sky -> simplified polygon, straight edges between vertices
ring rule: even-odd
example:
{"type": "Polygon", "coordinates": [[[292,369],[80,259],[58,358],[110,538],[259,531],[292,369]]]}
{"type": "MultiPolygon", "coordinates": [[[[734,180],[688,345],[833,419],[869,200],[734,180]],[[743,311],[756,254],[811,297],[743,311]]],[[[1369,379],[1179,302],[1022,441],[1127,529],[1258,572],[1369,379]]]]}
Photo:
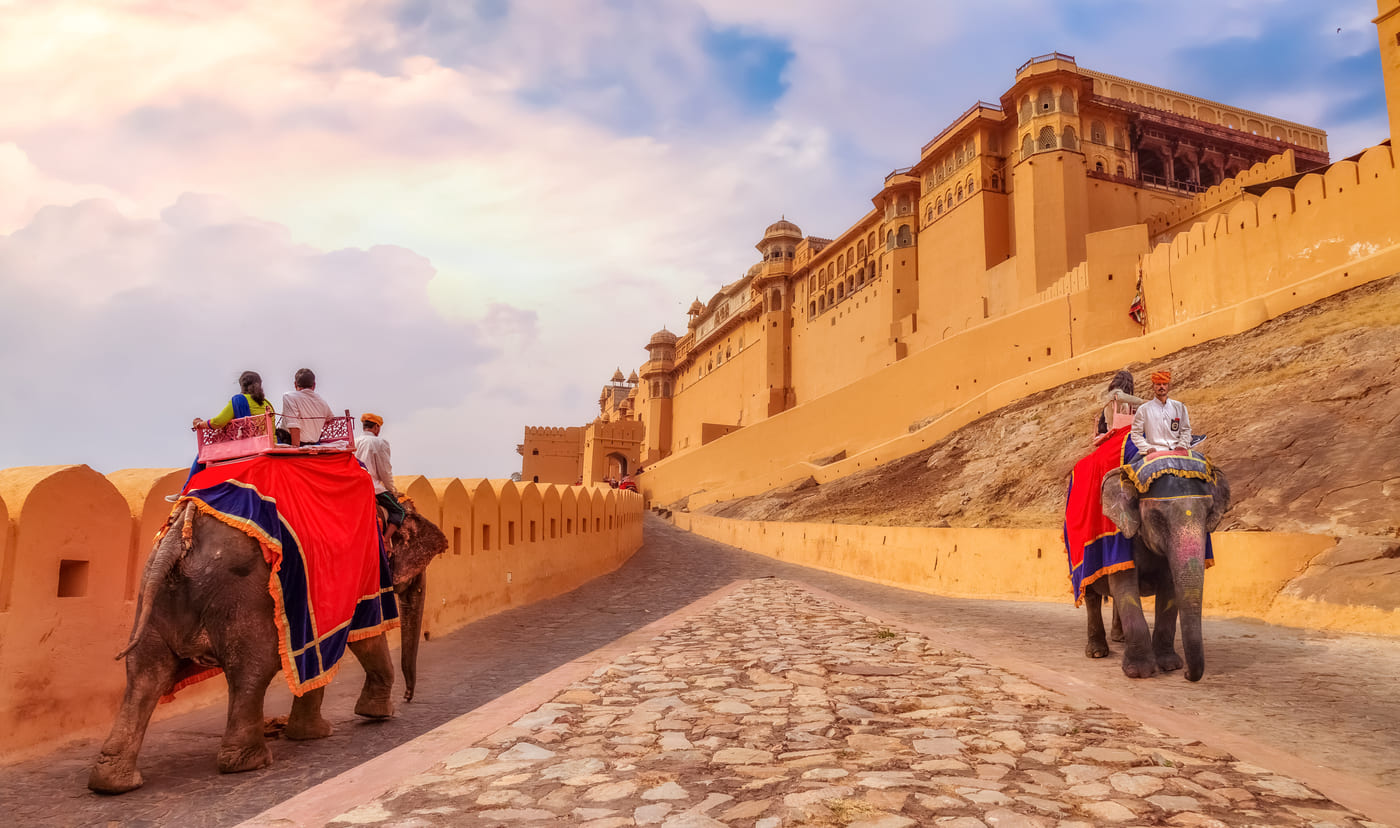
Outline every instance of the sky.
{"type": "Polygon", "coordinates": [[[581,425],[596,417],[600,386],[644,362],[646,340],[663,326],[682,333],[690,300],[708,298],[759,259],[753,244],[782,215],[813,235],[834,237],[865,213],[886,172],[917,162],[919,148],[977,99],[997,101],[1025,59],[1056,50],[1076,56],[1081,66],[1327,129],[1334,160],[1389,137],[1372,0],[1092,0],[947,2],[806,0],[0,0],[0,385],[0,467],[85,463],[99,470],[187,465],[194,449],[189,422],[218,412],[244,369],[258,370],[275,405],[298,368],[311,366],[332,409],[382,414],[397,474],[501,478],[519,470],[523,427],[581,425]]]}

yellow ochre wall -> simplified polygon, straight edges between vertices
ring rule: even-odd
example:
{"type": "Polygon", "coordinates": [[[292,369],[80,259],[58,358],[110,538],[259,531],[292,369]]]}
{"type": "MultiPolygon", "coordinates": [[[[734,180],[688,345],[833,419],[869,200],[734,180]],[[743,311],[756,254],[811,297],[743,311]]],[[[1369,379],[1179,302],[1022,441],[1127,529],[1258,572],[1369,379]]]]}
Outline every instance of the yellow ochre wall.
{"type": "MultiPolygon", "coordinates": [[[[129,637],[135,613],[135,593],[156,533],[172,509],[163,496],[176,492],[185,480],[186,470],[131,469],[102,476],[85,465],[0,469],[0,705],[0,756],[12,761],[60,741],[106,734],[125,689],[124,665],[113,658],[129,637]]],[[[395,478],[399,488],[413,498],[419,511],[444,528],[450,548],[429,566],[425,632],[438,636],[495,612],[561,594],[620,566],[642,544],[641,498],[637,493],[578,486],[519,484],[508,481],[433,481],[410,476],[395,478]],[[489,546],[480,543],[482,525],[494,527],[489,546]],[[565,503],[571,511],[568,532],[561,520],[565,503]],[[577,521],[585,515],[591,522],[585,534],[577,521]]],[[[213,680],[189,688],[156,712],[162,718],[223,698],[224,682],[213,680]]],[[[419,658],[433,658],[430,644],[419,658]]]]}
{"type": "Polygon", "coordinates": [[[1304,175],[1293,188],[1274,187],[1255,203],[1241,202],[1225,213],[1213,213],[1148,251],[1143,224],[1087,236],[1085,262],[1041,295],[1047,297],[1069,282],[1061,294],[935,343],[871,375],[695,450],[650,465],[640,483],[651,502],[670,504],[689,494],[691,510],[715,501],[754,494],[811,475],[821,482],[919,450],[978,417],[1026,395],[1137,361],[1152,360],[1211,339],[1245,331],[1287,311],[1400,270],[1400,176],[1388,145],[1367,149],[1358,162],[1338,161],[1323,175],[1304,175]],[[1140,336],[1125,314],[1139,266],[1147,310],[1148,329],[1140,336]],[[816,468],[809,462],[845,450],[847,460],[816,468]]]}
{"type": "MultiPolygon", "coordinates": [[[[679,528],[768,557],[887,585],[952,597],[1065,602],[1072,598],[1063,543],[1058,530],[900,527],[746,521],[677,511],[672,517],[679,528]]],[[[1348,605],[1345,612],[1318,611],[1319,602],[1299,601],[1287,595],[1285,588],[1308,569],[1309,564],[1337,544],[1333,537],[1291,533],[1214,533],[1217,565],[1206,571],[1206,613],[1213,616],[1253,618],[1306,628],[1400,635],[1400,610],[1348,605]]]]}

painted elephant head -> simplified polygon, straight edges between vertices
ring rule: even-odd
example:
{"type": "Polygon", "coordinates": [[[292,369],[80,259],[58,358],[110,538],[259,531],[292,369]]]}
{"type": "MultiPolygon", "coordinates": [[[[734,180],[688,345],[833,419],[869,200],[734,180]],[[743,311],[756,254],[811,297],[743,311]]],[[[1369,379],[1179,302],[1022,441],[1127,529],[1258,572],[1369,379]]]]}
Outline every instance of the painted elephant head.
{"type": "Polygon", "coordinates": [[[390,559],[393,581],[396,586],[407,583],[425,570],[433,558],[447,550],[448,542],[441,529],[417,512],[411,501],[404,501],[407,513],[394,543],[390,559]]]}
{"type": "Polygon", "coordinates": [[[1152,481],[1146,493],[1141,493],[1121,468],[1105,476],[1101,488],[1103,511],[1126,537],[1139,539],[1149,552],[1165,558],[1171,572],[1186,658],[1186,678],[1198,681],[1204,673],[1204,657],[1201,629],[1205,560],[1209,534],[1219,525],[1230,504],[1230,488],[1224,473],[1215,468],[1215,480],[1163,475],[1152,481]]]}

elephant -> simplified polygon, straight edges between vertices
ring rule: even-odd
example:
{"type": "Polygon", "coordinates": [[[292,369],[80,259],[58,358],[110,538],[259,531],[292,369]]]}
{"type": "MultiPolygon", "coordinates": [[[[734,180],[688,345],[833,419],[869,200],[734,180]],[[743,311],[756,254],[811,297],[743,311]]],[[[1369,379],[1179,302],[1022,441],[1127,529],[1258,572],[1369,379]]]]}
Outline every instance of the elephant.
{"type": "Polygon", "coordinates": [[[411,501],[405,500],[402,504],[408,512],[389,553],[395,591],[398,598],[401,624],[401,665],[405,686],[403,701],[409,702],[413,700],[416,684],[416,663],[419,644],[422,637],[422,624],[426,592],[426,568],[433,558],[445,551],[448,545],[445,535],[437,526],[419,514],[411,501]]]}
{"type": "MultiPolygon", "coordinates": [[[[263,768],[273,761],[264,737],[263,698],[272,679],[282,668],[272,599],[268,587],[271,571],[257,540],[201,512],[188,501],[175,509],[168,529],[150,557],[143,576],[135,625],[129,643],[116,658],[125,658],[126,688],[117,717],[90,773],[88,787],[98,793],[121,794],[144,784],[136,761],[157,701],[172,688],[178,671],[189,664],[223,668],[228,688],[227,722],[217,761],[220,772],[231,773],[263,768]]],[[[409,609],[403,621],[403,665],[410,698],[416,673],[417,635],[421,628],[423,571],[432,557],[447,547],[440,529],[415,513],[404,523],[409,530],[394,547],[404,574],[394,571],[409,609]]],[[[354,713],[372,720],[392,717],[394,672],[387,641],[383,633],[347,645],[365,670],[365,680],[354,713]]],[[[317,688],[295,697],[283,735],[296,740],[327,737],[333,728],[320,712],[325,688],[317,688]]]]}
{"type": "Polygon", "coordinates": [[[1133,540],[1133,568],[1114,572],[1089,585],[1085,592],[1088,627],[1087,656],[1098,659],[1110,654],[1100,606],[1105,595],[1111,593],[1116,622],[1121,621],[1124,643],[1122,670],[1129,678],[1144,678],[1182,668],[1183,660],[1174,648],[1179,617],[1187,680],[1194,682],[1203,678],[1205,663],[1201,623],[1208,534],[1219,525],[1232,500],[1226,474],[1215,468],[1215,480],[1165,475],[1157,477],[1142,495],[1120,468],[1108,473],[1101,483],[1102,510],[1124,536],[1133,540]],[[1155,594],[1155,621],[1150,636],[1143,610],[1141,597],[1155,594]]]}

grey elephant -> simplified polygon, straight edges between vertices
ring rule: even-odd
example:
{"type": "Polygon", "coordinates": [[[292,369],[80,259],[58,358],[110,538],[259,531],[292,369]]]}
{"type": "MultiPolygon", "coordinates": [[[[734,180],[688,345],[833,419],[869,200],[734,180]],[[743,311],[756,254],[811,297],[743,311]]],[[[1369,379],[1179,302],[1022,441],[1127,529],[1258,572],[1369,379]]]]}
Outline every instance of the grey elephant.
{"type": "MultiPolygon", "coordinates": [[[[273,601],[267,589],[271,572],[258,543],[246,534],[199,513],[191,503],[174,513],[170,527],[150,557],[144,574],[131,641],[117,658],[126,657],[126,688],[117,718],[90,774],[88,788],[100,793],[120,794],[144,784],[136,763],[149,721],[159,699],[171,689],[178,671],[190,664],[222,667],[228,686],[227,725],[218,754],[218,769],[226,774],[267,767],[273,759],[264,739],[263,698],[273,677],[282,669],[273,601]]],[[[416,513],[406,520],[404,540],[395,546],[404,575],[395,570],[395,581],[406,588],[407,617],[403,618],[404,669],[411,696],[422,611],[423,567],[447,546],[441,531],[416,513]],[[420,585],[415,601],[412,585],[420,585]]],[[[393,664],[384,634],[348,643],[367,674],[354,713],[374,720],[392,717],[393,664]]],[[[321,714],[324,687],[296,696],[283,735],[290,739],[314,739],[330,735],[332,727],[321,714]]]]}
{"type": "Polygon", "coordinates": [[[1122,669],[1128,677],[1142,678],[1182,668],[1183,661],[1174,648],[1179,619],[1188,681],[1200,681],[1205,665],[1201,621],[1208,536],[1219,524],[1230,505],[1230,488],[1223,472],[1213,468],[1213,479],[1164,475],[1154,478],[1143,494],[1121,467],[1104,476],[1101,486],[1103,512],[1133,544],[1134,568],[1112,573],[1089,585],[1084,594],[1089,626],[1086,655],[1097,658],[1110,654],[1101,611],[1103,596],[1111,594],[1117,619],[1121,621],[1124,646],[1122,669]],[[1154,625],[1150,634],[1140,600],[1146,595],[1156,595],[1154,625]]]}

